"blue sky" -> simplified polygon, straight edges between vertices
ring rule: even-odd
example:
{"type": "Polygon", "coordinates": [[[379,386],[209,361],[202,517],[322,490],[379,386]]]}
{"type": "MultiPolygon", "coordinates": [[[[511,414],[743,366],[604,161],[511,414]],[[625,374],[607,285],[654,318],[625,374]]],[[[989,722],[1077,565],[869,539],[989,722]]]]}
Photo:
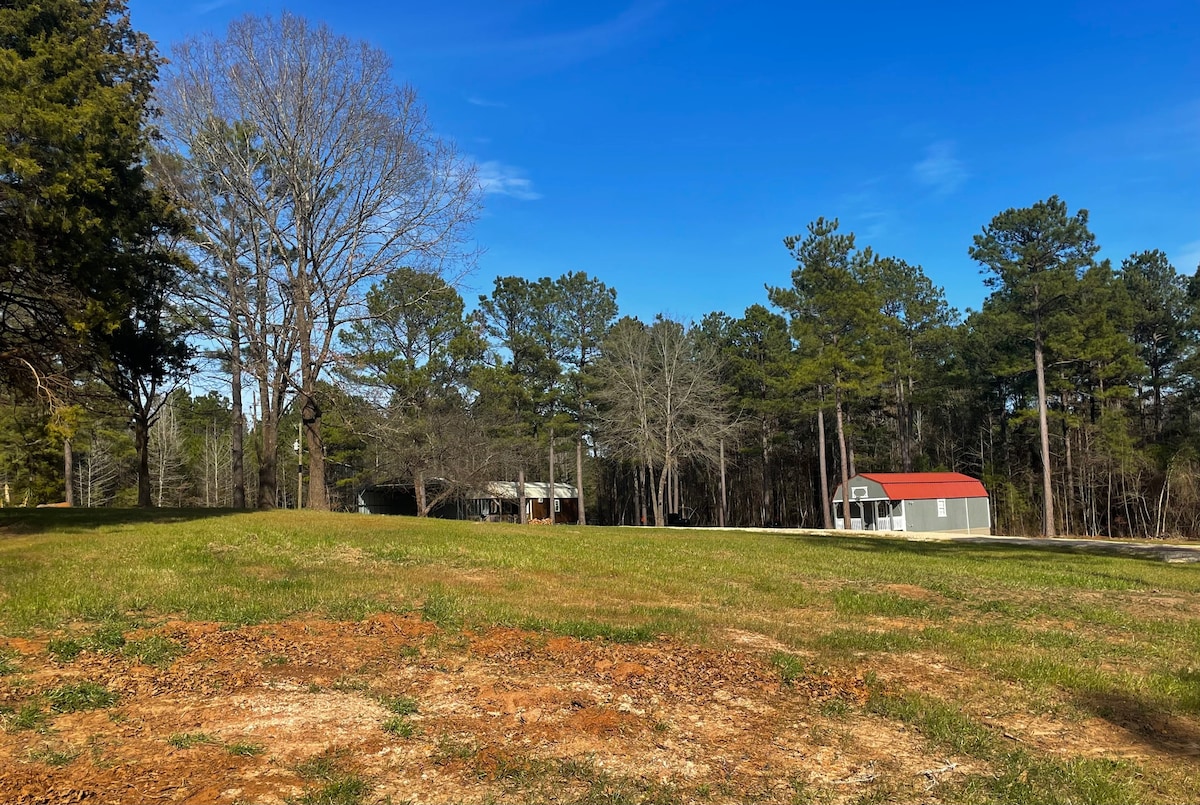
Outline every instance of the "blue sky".
{"type": "Polygon", "coordinates": [[[972,239],[997,212],[1058,194],[1073,210],[1087,208],[1102,252],[1116,263],[1135,250],[1162,248],[1182,273],[1192,275],[1200,262],[1200,3],[1190,0],[898,4],[889,2],[790,3],[645,0],[570,2],[543,0],[444,0],[438,3],[293,0],[129,0],[133,22],[169,54],[170,43],[203,31],[221,33],[234,17],[291,10],[387,51],[397,80],[417,88],[437,129],[477,162],[489,193],[475,234],[484,252],[464,294],[487,292],[495,275],[551,276],[582,270],[616,288],[623,314],[698,319],[716,309],[737,316],[750,304],[767,302],[763,284],[788,285],[793,265],[781,241],[818,216],[835,217],[865,245],[921,265],[957,309],[978,308],[986,294],[978,267],[966,255],[972,239]]]}

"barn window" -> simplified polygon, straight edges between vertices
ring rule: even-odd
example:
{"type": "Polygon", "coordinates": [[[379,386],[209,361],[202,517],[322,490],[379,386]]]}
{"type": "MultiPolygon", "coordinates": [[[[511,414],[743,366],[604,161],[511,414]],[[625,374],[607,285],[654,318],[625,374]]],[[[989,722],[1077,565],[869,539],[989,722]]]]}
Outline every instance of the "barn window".
{"type": "Polygon", "coordinates": [[[939,518],[943,518],[947,517],[947,510],[946,499],[937,499],[937,515],[939,518]]]}

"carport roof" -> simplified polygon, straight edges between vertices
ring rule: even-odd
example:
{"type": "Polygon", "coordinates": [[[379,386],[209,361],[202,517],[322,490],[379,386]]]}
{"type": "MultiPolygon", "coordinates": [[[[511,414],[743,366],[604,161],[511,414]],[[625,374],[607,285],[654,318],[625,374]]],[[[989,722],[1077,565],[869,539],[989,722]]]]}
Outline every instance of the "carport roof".
{"type": "Polygon", "coordinates": [[[987,497],[987,492],[980,481],[959,473],[937,472],[923,473],[860,473],[857,477],[865,478],[879,484],[891,500],[909,500],[967,498],[987,497]]]}

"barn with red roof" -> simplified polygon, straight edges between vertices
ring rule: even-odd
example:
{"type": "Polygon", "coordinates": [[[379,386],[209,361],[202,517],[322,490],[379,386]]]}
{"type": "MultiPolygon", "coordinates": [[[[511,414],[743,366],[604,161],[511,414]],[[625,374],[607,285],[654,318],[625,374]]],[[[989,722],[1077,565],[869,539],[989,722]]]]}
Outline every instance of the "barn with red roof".
{"type": "Polygon", "coordinates": [[[843,510],[843,490],[840,484],[832,499],[836,527],[854,530],[883,530],[917,532],[951,532],[971,534],[989,534],[991,530],[991,516],[988,494],[980,481],[963,474],[946,472],[924,472],[920,473],[860,473],[849,479],[849,524],[845,520],[843,510]]]}

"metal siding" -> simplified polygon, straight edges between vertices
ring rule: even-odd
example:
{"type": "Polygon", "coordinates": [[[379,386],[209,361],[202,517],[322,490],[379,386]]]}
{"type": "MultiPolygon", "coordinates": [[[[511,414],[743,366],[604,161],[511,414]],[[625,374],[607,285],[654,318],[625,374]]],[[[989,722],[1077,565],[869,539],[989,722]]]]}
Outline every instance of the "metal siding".
{"type": "Polygon", "coordinates": [[[907,500],[905,508],[907,513],[906,524],[906,530],[910,532],[922,532],[944,530],[940,523],[946,518],[938,518],[936,500],[907,500]]]}
{"type": "Polygon", "coordinates": [[[987,535],[991,533],[990,520],[990,508],[988,499],[984,498],[972,498],[967,501],[969,507],[971,528],[971,533],[976,534],[987,535]]]}
{"type": "MultiPolygon", "coordinates": [[[[942,525],[936,530],[949,531],[966,531],[969,522],[964,502],[968,498],[946,498],[947,516],[943,518],[937,518],[942,525]]],[[[934,500],[935,508],[938,501],[934,500]]]]}
{"type": "Polygon", "coordinates": [[[990,512],[987,498],[946,498],[947,516],[943,518],[937,516],[937,499],[917,500],[907,500],[905,506],[907,517],[907,532],[935,532],[939,531],[965,533],[980,535],[990,534],[990,512]]]}

